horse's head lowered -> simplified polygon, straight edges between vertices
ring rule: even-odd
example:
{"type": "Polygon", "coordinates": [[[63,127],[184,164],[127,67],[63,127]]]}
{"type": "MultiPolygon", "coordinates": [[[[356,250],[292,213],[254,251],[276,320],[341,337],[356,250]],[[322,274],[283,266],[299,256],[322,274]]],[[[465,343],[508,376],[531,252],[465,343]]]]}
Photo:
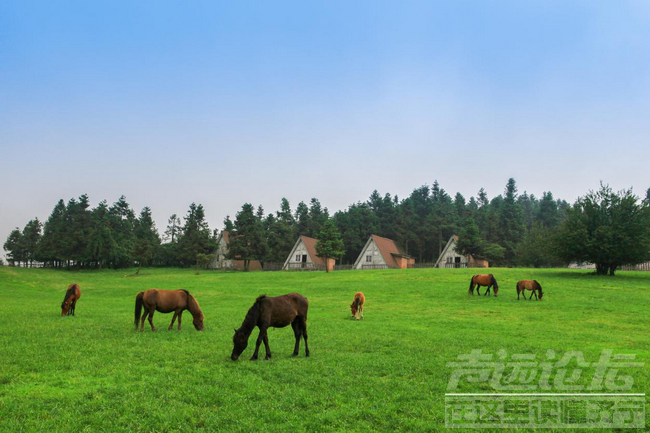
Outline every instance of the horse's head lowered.
{"type": "Polygon", "coordinates": [[[352,317],[355,317],[357,310],[357,308],[354,302],[350,305],[351,309],[351,313],[352,317]]]}
{"type": "Polygon", "coordinates": [[[61,307],[61,316],[64,316],[68,314],[70,307],[70,301],[66,300],[62,302],[61,307]]]}
{"type": "Polygon", "coordinates": [[[494,295],[496,298],[498,295],[498,291],[499,289],[498,284],[494,276],[492,276],[492,280],[494,295]]]}
{"type": "Polygon", "coordinates": [[[238,359],[242,352],[246,349],[248,342],[248,336],[241,329],[235,329],[235,333],[233,336],[233,343],[234,347],[230,358],[234,361],[238,359]]]}
{"type": "Polygon", "coordinates": [[[193,318],[193,324],[196,330],[200,331],[204,330],[204,317],[203,313],[200,313],[200,314],[194,317],[193,318]]]}
{"type": "Polygon", "coordinates": [[[204,315],[201,310],[198,302],[195,298],[190,295],[189,297],[190,307],[190,311],[193,316],[193,324],[196,330],[200,331],[204,330],[204,315]]]}

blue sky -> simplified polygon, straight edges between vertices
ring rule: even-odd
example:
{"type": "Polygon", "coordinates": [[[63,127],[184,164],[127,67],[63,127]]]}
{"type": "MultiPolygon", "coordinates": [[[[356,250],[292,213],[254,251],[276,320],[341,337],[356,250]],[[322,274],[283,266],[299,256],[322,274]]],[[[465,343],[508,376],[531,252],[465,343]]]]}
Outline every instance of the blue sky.
{"type": "Polygon", "coordinates": [[[160,229],[170,213],[184,214],[192,201],[204,204],[211,227],[221,228],[223,218],[248,201],[274,211],[283,195],[294,205],[315,196],[333,211],[368,197],[374,188],[404,197],[415,187],[438,180],[446,190],[472,196],[483,186],[491,197],[502,192],[508,177],[515,177],[520,189],[539,195],[548,190],[570,202],[603,180],[617,189],[633,186],[640,195],[650,184],[650,2],[530,1],[366,2],[165,2],[161,1],[61,2],[3,1],[0,5],[0,170],[3,185],[0,206],[0,240],[35,216],[45,220],[57,200],[89,194],[94,205],[103,198],[113,203],[122,193],[136,209],[150,205],[160,229]]]}

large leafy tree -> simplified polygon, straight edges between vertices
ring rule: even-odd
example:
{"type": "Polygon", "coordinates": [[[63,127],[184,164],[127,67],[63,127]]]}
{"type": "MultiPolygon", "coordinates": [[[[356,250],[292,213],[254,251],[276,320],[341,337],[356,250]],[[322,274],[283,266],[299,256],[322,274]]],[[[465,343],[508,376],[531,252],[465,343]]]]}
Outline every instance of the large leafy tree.
{"type": "MultiPolygon", "coordinates": [[[[323,225],[321,230],[318,235],[318,240],[315,246],[317,256],[325,259],[326,263],[330,259],[343,256],[344,252],[344,245],[339,232],[332,219],[328,219],[323,225]]],[[[326,272],[329,272],[329,268],[326,265],[326,272]]]]}
{"type": "Polygon", "coordinates": [[[607,185],[601,184],[599,191],[590,191],[584,198],[580,198],[569,212],[567,218],[562,225],[557,237],[558,254],[566,261],[590,262],[595,264],[597,274],[604,275],[608,273],[613,276],[620,265],[635,264],[650,260],[650,204],[641,201],[633,194],[631,189],[616,193],[607,185]]]}

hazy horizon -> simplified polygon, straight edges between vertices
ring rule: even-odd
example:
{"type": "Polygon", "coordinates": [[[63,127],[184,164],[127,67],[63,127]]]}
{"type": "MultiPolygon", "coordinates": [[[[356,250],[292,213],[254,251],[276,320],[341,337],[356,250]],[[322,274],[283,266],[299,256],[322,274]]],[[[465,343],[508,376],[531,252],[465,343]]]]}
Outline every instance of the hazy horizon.
{"type": "Polygon", "coordinates": [[[0,239],[3,244],[11,230],[37,216],[44,223],[56,202],[88,193],[93,207],[104,198],[111,204],[123,194],[136,212],[149,205],[161,234],[171,213],[183,218],[191,202],[203,204],[210,227],[221,229],[225,215],[234,215],[246,201],[263,206],[266,212],[276,211],[283,196],[295,206],[316,196],[331,213],[368,198],[373,190],[405,198],[414,188],[437,181],[450,195],[460,192],[468,199],[484,187],[490,198],[502,193],[509,177],[515,177],[519,190],[540,196],[545,190],[570,203],[603,181],[616,190],[632,187],[640,197],[650,185],[647,165],[650,155],[650,3],[641,1],[611,2],[412,2],[400,5],[381,2],[348,2],[260,4],[110,2],[106,4],[27,2],[0,3],[0,168],[4,185],[0,205],[0,239]]]}

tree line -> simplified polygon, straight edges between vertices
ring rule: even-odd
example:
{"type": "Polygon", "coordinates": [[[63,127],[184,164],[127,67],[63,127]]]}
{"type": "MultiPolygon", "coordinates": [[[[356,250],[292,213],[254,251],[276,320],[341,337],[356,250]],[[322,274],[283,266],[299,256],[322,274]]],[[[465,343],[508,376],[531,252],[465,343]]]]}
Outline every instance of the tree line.
{"type": "MultiPolygon", "coordinates": [[[[573,205],[545,191],[540,198],[525,192],[519,193],[515,180],[510,178],[502,193],[491,198],[483,188],[467,200],[461,193],[450,195],[436,182],[415,189],[404,199],[374,191],[367,200],[355,203],[332,215],[315,197],[308,203],[300,202],[294,210],[286,198],[281,199],[279,210],[266,214],[263,207],[245,203],[232,220],[226,216],[223,229],[230,232],[230,257],[265,262],[284,262],[299,235],[324,239],[318,253],[338,259],[339,263],[353,263],[371,234],[391,238],[403,244],[408,254],[423,262],[435,262],[451,235],[459,235],[457,248],[461,253],[488,260],[491,266],[513,266],[542,267],[563,266],[573,261],[594,263],[599,274],[613,274],[619,266],[650,260],[650,188],[642,200],[629,190],[614,192],[606,184],[580,198],[573,205]]],[[[110,206],[104,201],[91,210],[86,195],[65,203],[60,199],[44,225],[37,219],[29,221],[23,229],[13,229],[4,246],[11,264],[41,262],[49,266],[71,267],[190,266],[208,263],[216,248],[217,232],[209,229],[202,205],[191,204],[183,220],[176,215],[172,215],[162,236],[158,233],[147,206],[137,216],[123,197],[110,206]]]]}

